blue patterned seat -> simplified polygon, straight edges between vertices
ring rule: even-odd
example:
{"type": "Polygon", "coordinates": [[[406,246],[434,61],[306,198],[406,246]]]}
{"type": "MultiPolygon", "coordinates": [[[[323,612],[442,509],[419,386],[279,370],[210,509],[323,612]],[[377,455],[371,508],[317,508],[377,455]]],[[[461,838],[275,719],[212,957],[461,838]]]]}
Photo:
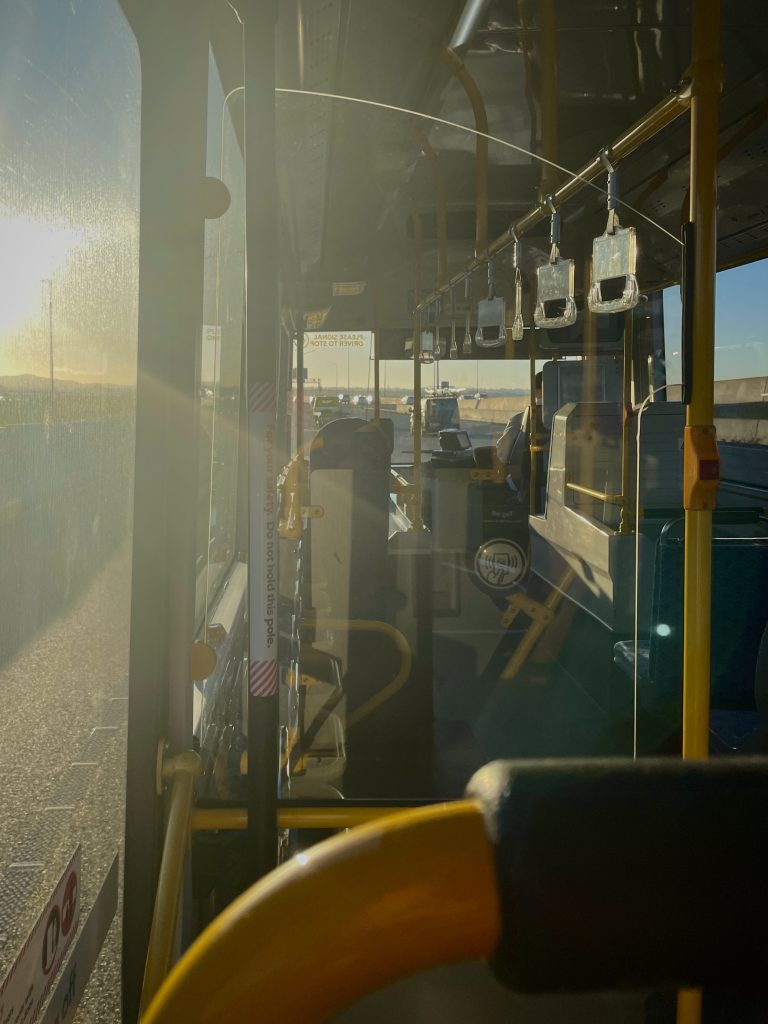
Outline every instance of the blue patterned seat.
{"type": "MultiPolygon", "coordinates": [[[[754,676],[759,644],[768,616],[768,536],[757,534],[754,527],[741,531],[727,530],[721,525],[715,527],[712,545],[712,654],[711,699],[713,729],[725,748],[733,749],[757,723],[754,694],[754,676]]],[[[665,524],[656,547],[650,634],[638,645],[637,655],[640,705],[651,713],[679,724],[683,670],[683,578],[684,544],[681,519],[665,524]]],[[[634,675],[635,651],[633,641],[623,641],[614,647],[614,661],[629,677],[634,675]]]]}

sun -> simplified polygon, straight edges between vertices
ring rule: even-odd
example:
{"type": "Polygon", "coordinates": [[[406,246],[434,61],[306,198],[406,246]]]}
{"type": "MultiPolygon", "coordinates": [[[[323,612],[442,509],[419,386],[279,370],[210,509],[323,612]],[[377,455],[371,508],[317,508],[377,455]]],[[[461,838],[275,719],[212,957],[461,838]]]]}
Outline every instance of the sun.
{"type": "Polygon", "coordinates": [[[69,225],[39,220],[23,214],[9,214],[0,209],[0,336],[8,334],[24,326],[27,321],[39,316],[45,282],[53,278],[66,264],[72,252],[81,241],[80,232],[69,225]]]}

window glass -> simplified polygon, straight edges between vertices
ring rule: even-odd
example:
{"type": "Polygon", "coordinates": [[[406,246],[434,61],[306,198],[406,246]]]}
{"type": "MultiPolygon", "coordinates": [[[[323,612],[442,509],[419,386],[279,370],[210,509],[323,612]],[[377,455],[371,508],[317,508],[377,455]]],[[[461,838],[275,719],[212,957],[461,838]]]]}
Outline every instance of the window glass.
{"type": "MultiPolygon", "coordinates": [[[[0,719],[0,909],[0,978],[10,967],[77,846],[81,845],[80,912],[83,920],[105,880],[123,835],[135,423],[139,199],[140,64],[135,40],[116,2],[34,0],[4,6],[0,21],[0,63],[3,67],[0,142],[0,459],[3,480],[0,501],[0,690],[5,710],[0,719]]],[[[119,1019],[120,922],[115,921],[86,1001],[93,1020],[119,1019]]]]}
{"type": "Polygon", "coordinates": [[[229,204],[222,216],[205,221],[205,283],[200,396],[201,421],[199,479],[197,594],[196,607],[198,623],[203,623],[235,553],[235,534],[244,286],[244,172],[242,152],[243,91],[238,88],[225,95],[212,52],[209,74],[207,175],[222,181],[228,190],[229,204]]]}
{"type": "MultiPolygon", "coordinates": [[[[714,415],[721,472],[712,527],[712,606],[710,750],[715,753],[752,748],[758,724],[754,695],[757,652],[768,612],[762,580],[768,551],[768,533],[763,515],[768,477],[766,412],[768,361],[768,340],[759,310],[759,297],[768,279],[768,260],[719,272],[716,283],[714,415]]],[[[632,678],[637,710],[636,739],[639,753],[680,749],[680,706],[683,665],[683,644],[685,519],[682,504],[683,433],[686,413],[682,401],[681,291],[676,285],[663,292],[664,365],[656,380],[660,399],[639,412],[639,429],[632,443],[637,445],[639,481],[636,609],[633,638],[618,645],[619,661],[632,678]]]]}
{"type": "MultiPolygon", "coordinates": [[[[768,260],[761,260],[754,263],[722,271],[717,275],[716,298],[715,379],[719,381],[755,378],[768,375],[768,340],[760,302],[760,298],[768,282],[768,260]]],[[[680,290],[677,285],[664,290],[666,365],[667,384],[674,385],[681,383],[681,337],[680,332],[681,310],[680,290]]]]}
{"type": "MultiPolygon", "coordinates": [[[[428,296],[442,268],[448,281],[470,263],[475,245],[475,218],[458,216],[459,196],[474,197],[474,161],[459,159],[475,142],[455,127],[356,101],[324,103],[282,92],[277,101],[281,184],[287,206],[317,188],[327,195],[322,230],[297,213],[298,248],[314,262],[305,293],[303,454],[284,478],[281,550],[282,629],[292,637],[281,672],[281,794],[299,801],[379,798],[400,801],[460,796],[474,769],[497,757],[611,755],[632,753],[632,684],[614,662],[613,644],[631,637],[634,604],[631,472],[632,450],[622,459],[633,421],[623,415],[625,335],[646,367],[662,317],[660,298],[586,322],[582,307],[584,241],[564,219],[560,254],[577,260],[578,284],[561,298],[566,312],[544,311],[550,323],[533,332],[537,271],[552,254],[546,219],[522,239],[516,269],[510,243],[493,261],[422,309],[414,345],[414,296],[428,296]],[[417,199],[371,209],[371,178],[388,197],[393,166],[419,166],[417,199]],[[424,139],[439,157],[448,197],[449,244],[441,256],[434,208],[436,184],[424,139]],[[414,455],[414,369],[420,366],[422,454],[414,455]],[[380,420],[375,421],[372,331],[379,349],[380,420]],[[318,139],[329,122],[336,152],[329,162],[318,139]],[[363,253],[373,243],[377,260],[363,253]]],[[[644,222],[636,276],[645,285],[657,228],[644,222]]],[[[491,163],[522,161],[524,153],[490,140],[491,163]]],[[[603,220],[600,190],[583,198],[603,220]]],[[[627,393],[644,397],[642,376],[627,393]]]]}

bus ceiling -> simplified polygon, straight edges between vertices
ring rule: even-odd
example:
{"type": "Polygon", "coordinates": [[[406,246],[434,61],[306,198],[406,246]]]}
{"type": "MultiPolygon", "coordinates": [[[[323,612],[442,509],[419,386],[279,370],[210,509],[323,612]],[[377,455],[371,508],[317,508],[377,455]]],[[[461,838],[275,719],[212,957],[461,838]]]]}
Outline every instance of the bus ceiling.
{"type": "MultiPolygon", "coordinates": [[[[635,3],[549,2],[431,3],[421,5],[307,1],[301,5],[304,30],[297,34],[294,5],[281,5],[277,33],[278,63],[277,125],[284,236],[291,240],[289,257],[283,260],[285,290],[306,311],[327,310],[323,330],[370,330],[377,314],[383,327],[407,327],[412,305],[413,265],[416,258],[415,216],[421,237],[422,287],[427,293],[436,283],[438,222],[433,161],[425,153],[424,140],[438,157],[444,188],[447,269],[450,277],[467,265],[476,250],[476,184],[472,100],[442,59],[454,36],[460,30],[461,61],[478,88],[488,113],[488,239],[498,238],[539,200],[544,142],[543,106],[553,82],[542,73],[546,55],[556,55],[553,101],[557,135],[548,159],[575,172],[677,88],[690,60],[690,3],[659,4],[638,22],[635,3]],[[357,298],[334,294],[334,283],[365,280],[368,286],[357,298]]],[[[768,229],[758,155],[768,143],[768,62],[764,37],[742,27],[768,21],[768,10],[757,0],[723,6],[722,55],[725,81],[721,105],[718,264],[724,268],[768,253],[768,229]]],[[[637,227],[643,291],[649,292],[680,279],[680,247],[677,241],[687,202],[689,121],[683,116],[646,141],[621,164],[621,197],[635,210],[623,218],[637,227]]],[[[604,224],[604,195],[586,187],[561,210],[569,255],[582,261],[604,224]]],[[[521,269],[531,273],[549,248],[545,220],[525,236],[521,269]]],[[[550,168],[548,180],[557,188],[569,179],[564,170],[550,168]]],[[[482,297],[483,272],[473,281],[476,297],[482,297]]]]}

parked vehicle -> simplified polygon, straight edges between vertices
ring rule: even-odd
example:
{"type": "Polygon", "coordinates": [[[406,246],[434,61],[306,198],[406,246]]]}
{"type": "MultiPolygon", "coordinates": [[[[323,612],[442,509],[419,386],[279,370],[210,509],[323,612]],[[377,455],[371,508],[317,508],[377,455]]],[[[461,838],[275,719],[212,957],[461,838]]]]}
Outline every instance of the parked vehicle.
{"type": "MultiPolygon", "coordinates": [[[[425,396],[421,401],[422,429],[423,434],[437,434],[443,429],[460,427],[460,416],[457,396],[453,394],[438,394],[425,396]]],[[[410,414],[410,429],[413,434],[414,416],[412,407],[410,414]]]]}
{"type": "Polygon", "coordinates": [[[342,402],[339,395],[320,395],[313,398],[312,408],[314,425],[318,428],[333,420],[343,418],[347,415],[346,404],[342,402]]]}

